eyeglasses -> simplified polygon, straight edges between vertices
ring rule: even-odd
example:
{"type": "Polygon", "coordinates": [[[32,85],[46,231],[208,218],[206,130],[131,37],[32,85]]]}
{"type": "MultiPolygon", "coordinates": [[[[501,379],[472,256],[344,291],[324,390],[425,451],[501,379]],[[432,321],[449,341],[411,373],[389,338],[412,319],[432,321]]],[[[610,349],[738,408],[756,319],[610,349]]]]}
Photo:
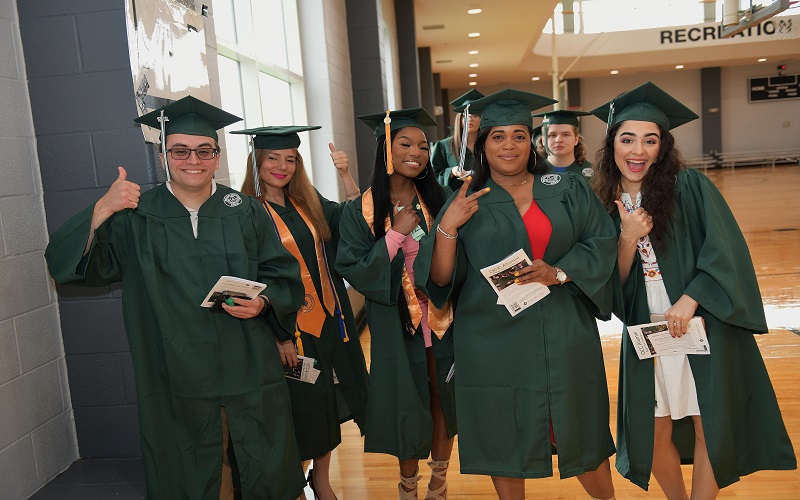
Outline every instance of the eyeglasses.
{"type": "Polygon", "coordinates": [[[197,148],[195,149],[179,147],[177,148],[171,148],[166,150],[174,160],[185,160],[189,158],[192,152],[194,152],[199,160],[210,160],[214,158],[219,154],[219,150],[215,148],[197,148]]]}

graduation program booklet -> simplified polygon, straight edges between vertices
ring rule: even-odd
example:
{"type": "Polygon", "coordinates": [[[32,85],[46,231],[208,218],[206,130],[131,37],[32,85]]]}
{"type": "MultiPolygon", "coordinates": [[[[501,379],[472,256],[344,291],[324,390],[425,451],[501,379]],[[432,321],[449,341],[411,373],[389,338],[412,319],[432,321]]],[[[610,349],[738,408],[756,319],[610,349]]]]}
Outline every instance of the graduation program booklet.
{"type": "Polygon", "coordinates": [[[639,359],[645,359],[672,354],[691,354],[710,355],[710,349],[702,317],[694,317],[688,322],[687,333],[679,337],[672,337],[669,332],[667,320],[644,324],[628,326],[628,332],[639,359]]]}
{"type": "Polygon", "coordinates": [[[259,295],[268,285],[232,276],[221,276],[217,282],[209,292],[205,299],[201,304],[202,307],[213,307],[218,305],[229,297],[253,299],[259,295]]]}
{"type": "Polygon", "coordinates": [[[295,368],[283,367],[285,377],[312,384],[314,385],[321,371],[313,367],[317,361],[313,358],[302,356],[298,356],[298,363],[295,368]]]}
{"type": "Polygon", "coordinates": [[[513,317],[523,310],[531,306],[550,293],[549,288],[541,283],[518,284],[514,282],[514,272],[530,265],[531,261],[521,248],[496,264],[484,268],[480,271],[498,295],[498,304],[504,305],[513,317]]]}

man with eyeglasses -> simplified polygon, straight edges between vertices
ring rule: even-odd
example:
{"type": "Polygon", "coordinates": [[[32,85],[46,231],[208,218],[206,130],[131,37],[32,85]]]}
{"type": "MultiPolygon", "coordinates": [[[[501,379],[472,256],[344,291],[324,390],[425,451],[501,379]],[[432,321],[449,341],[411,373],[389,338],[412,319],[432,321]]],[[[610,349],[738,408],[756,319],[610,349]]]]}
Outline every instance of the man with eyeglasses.
{"type": "Polygon", "coordinates": [[[119,176],[102,198],[64,223],[52,237],[45,254],[50,272],[58,284],[101,286],[120,281],[123,285],[123,310],[135,373],[143,461],[149,499],[269,498],[283,500],[298,498],[305,484],[296,445],[289,398],[275,340],[290,340],[304,293],[297,262],[281,243],[257,200],[213,181],[220,160],[217,130],[241,119],[192,97],[186,97],[134,120],[162,130],[162,158],[167,170],[167,182],[144,193],[128,179],[125,169],[119,166],[119,176]],[[199,306],[220,276],[234,276],[264,283],[268,287],[255,299],[232,298],[234,305],[223,304],[219,309],[199,306]]]}

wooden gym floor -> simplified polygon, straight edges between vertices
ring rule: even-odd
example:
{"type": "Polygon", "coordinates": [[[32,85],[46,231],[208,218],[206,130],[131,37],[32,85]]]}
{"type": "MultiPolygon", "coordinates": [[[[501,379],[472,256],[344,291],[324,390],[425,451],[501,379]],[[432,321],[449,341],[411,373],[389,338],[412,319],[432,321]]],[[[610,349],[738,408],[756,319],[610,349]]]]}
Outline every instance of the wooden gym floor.
{"type": "MultiPolygon", "coordinates": [[[[795,451],[800,450],[800,194],[800,167],[789,166],[708,170],[707,174],[722,192],[732,209],[747,239],[758,276],[770,330],[769,334],[757,336],[757,340],[771,377],[795,451]]],[[[339,499],[397,499],[398,466],[395,458],[387,455],[363,453],[363,440],[352,421],[343,425],[343,443],[332,453],[331,482],[339,499]]],[[[796,471],[761,471],[746,477],[720,492],[720,498],[730,498],[760,500],[800,498],[800,474],[796,471]]],[[[489,476],[459,475],[457,438],[448,475],[450,500],[496,498],[489,476]]],[[[611,405],[610,426],[615,436],[620,330],[619,322],[612,321],[601,325],[601,331],[611,405]]],[[[558,499],[588,499],[576,479],[560,480],[556,469],[554,478],[526,480],[527,498],[558,499]]],[[[613,467],[614,461],[612,456],[612,473],[618,498],[665,498],[653,479],[650,492],[643,491],[619,475],[613,467]]],[[[424,498],[430,470],[421,460],[420,498],[424,498]]],[[[370,335],[368,331],[362,334],[361,341],[369,364],[370,335]]],[[[684,475],[687,486],[691,484],[691,467],[684,465],[684,475]]],[[[309,499],[314,497],[307,488],[309,499]]]]}

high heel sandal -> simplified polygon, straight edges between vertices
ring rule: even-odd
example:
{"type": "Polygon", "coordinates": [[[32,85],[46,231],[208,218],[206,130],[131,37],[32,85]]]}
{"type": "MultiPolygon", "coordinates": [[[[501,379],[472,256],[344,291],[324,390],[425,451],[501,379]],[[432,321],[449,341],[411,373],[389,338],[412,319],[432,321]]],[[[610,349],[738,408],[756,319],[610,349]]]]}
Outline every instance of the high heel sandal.
{"type": "Polygon", "coordinates": [[[430,481],[428,484],[428,490],[425,497],[426,500],[446,500],[447,496],[447,482],[446,475],[449,465],[449,460],[438,461],[436,460],[432,460],[427,463],[431,467],[432,473],[431,479],[435,478],[440,480],[443,482],[439,488],[432,490],[430,486],[430,481]]]}
{"type": "Polygon", "coordinates": [[[418,481],[421,479],[418,468],[414,475],[410,477],[404,477],[401,472],[400,479],[400,483],[398,484],[399,496],[399,500],[417,500],[418,481]]]}

